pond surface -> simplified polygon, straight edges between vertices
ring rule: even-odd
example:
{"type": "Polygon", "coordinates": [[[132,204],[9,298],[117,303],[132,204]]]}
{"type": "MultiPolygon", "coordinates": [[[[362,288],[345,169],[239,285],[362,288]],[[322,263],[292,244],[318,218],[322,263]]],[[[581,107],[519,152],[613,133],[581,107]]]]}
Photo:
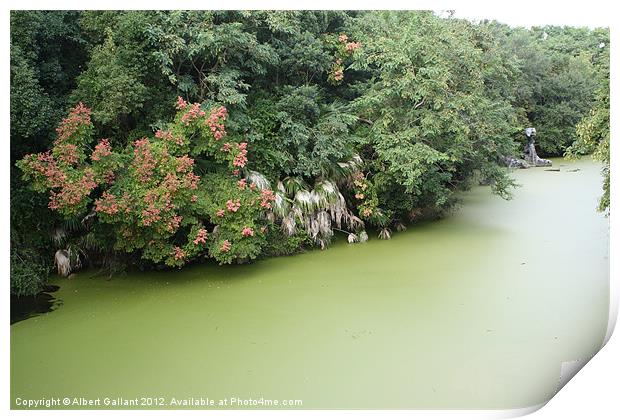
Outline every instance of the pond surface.
{"type": "Polygon", "coordinates": [[[608,248],[608,220],[595,210],[601,190],[600,166],[586,159],[573,163],[554,158],[555,173],[538,167],[513,173],[521,185],[510,202],[491,195],[488,187],[477,187],[464,195],[463,205],[453,215],[440,221],[415,226],[387,241],[375,239],[360,245],[335,244],[328,250],[260,261],[251,265],[230,267],[196,266],[177,272],[133,274],[108,280],[86,273],[57,281],[62,306],[55,311],[11,325],[11,404],[15,409],[15,398],[69,397],[104,398],[162,397],[223,399],[228,398],[302,399],[304,408],[517,408],[538,404],[554,396],[563,362],[590,356],[600,348],[607,328],[609,293],[608,248]]]}

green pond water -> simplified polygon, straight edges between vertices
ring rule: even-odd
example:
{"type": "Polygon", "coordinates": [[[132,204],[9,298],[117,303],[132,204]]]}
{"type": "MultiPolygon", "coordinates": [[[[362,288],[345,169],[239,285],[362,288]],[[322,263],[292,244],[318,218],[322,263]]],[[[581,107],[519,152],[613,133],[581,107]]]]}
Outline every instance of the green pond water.
{"type": "Polygon", "coordinates": [[[374,239],[365,244],[347,245],[341,240],[329,249],[231,267],[195,266],[176,272],[133,274],[109,280],[84,272],[71,279],[57,279],[62,306],[52,312],[11,325],[11,406],[16,409],[16,398],[33,399],[48,397],[120,398],[163,397],[167,403],[170,398],[249,399],[302,399],[304,408],[448,408],[496,409],[526,407],[546,401],[556,393],[561,363],[591,356],[600,348],[606,332],[609,300],[608,219],[595,211],[601,188],[600,166],[586,159],[573,163],[554,158],[555,173],[539,167],[513,172],[520,185],[510,202],[491,195],[489,187],[477,187],[463,196],[463,206],[441,221],[414,226],[389,241],[374,239]]]}

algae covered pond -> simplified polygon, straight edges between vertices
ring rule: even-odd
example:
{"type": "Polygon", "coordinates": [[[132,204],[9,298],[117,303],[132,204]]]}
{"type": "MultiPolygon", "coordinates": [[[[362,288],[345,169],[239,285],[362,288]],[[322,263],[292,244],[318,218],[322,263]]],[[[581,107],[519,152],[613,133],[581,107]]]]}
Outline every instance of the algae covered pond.
{"type": "Polygon", "coordinates": [[[600,348],[607,328],[609,292],[608,251],[608,219],[595,211],[601,182],[599,165],[588,160],[570,162],[554,158],[555,173],[538,167],[513,173],[521,185],[510,202],[491,195],[488,187],[477,187],[464,195],[463,206],[441,221],[414,226],[389,241],[372,240],[365,244],[347,245],[341,240],[329,249],[231,267],[195,266],[176,272],[130,274],[109,280],[86,273],[56,281],[60,288],[54,295],[64,303],[58,310],[11,325],[11,405],[16,409],[15,399],[64,398],[163,398],[254,399],[303,400],[302,408],[516,408],[538,404],[554,396],[562,362],[588,357],[600,348]]]}

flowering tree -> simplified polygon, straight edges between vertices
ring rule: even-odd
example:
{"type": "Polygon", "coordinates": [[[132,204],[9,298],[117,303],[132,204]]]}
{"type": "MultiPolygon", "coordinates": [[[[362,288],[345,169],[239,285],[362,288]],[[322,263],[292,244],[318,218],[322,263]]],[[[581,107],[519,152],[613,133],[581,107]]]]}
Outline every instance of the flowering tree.
{"type": "Polygon", "coordinates": [[[334,41],[330,35],[327,42],[335,51],[334,56],[335,60],[328,74],[328,81],[335,86],[341,84],[344,78],[344,61],[348,58],[352,57],[356,50],[357,50],[361,47],[361,43],[350,41],[348,36],[345,34],[341,34],[337,37],[337,41],[334,41]]]}
{"type": "Polygon", "coordinates": [[[237,180],[225,174],[215,174],[206,179],[205,186],[206,197],[205,202],[208,216],[216,226],[213,230],[212,239],[209,244],[209,254],[222,263],[230,263],[236,260],[243,260],[256,258],[265,244],[265,235],[269,226],[265,216],[272,207],[275,197],[274,193],[267,189],[260,189],[253,183],[247,181],[243,178],[237,180]]]}
{"type": "Polygon", "coordinates": [[[153,137],[138,139],[123,152],[113,152],[107,139],[100,140],[88,156],[92,134],[91,110],[81,104],[75,107],[57,129],[57,138],[51,151],[25,157],[17,164],[36,190],[49,193],[49,207],[67,217],[82,217],[93,211],[99,221],[112,227],[116,236],[114,247],[125,252],[141,251],[143,258],[179,267],[199,255],[207,253],[221,263],[250,259],[259,255],[267,227],[264,221],[265,213],[276,198],[270,190],[261,190],[240,176],[247,163],[247,143],[228,140],[224,123],[228,115],[225,107],[217,107],[207,112],[197,103],[189,104],[179,97],[177,101],[177,116],[165,130],[158,130],[153,137]],[[204,180],[194,172],[196,157],[215,159],[224,169],[204,180]]]}
{"type": "Polygon", "coordinates": [[[49,192],[49,208],[57,211],[67,217],[75,216],[84,213],[92,202],[91,193],[96,187],[110,185],[114,180],[115,172],[121,165],[120,156],[112,152],[108,140],[103,139],[96,145],[89,162],[87,162],[86,147],[91,142],[92,126],[89,109],[80,103],[70,111],[69,116],[63,120],[56,130],[57,136],[52,149],[43,153],[26,155],[18,164],[24,174],[24,178],[29,181],[34,189],[41,192],[49,192]]]}

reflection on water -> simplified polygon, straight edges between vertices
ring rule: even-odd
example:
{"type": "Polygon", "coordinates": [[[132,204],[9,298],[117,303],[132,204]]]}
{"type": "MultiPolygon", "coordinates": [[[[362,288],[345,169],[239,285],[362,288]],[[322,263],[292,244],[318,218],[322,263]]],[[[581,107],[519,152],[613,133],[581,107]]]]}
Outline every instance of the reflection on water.
{"type": "Polygon", "coordinates": [[[549,399],[556,391],[562,362],[588,357],[599,349],[607,326],[609,293],[608,252],[608,220],[594,210],[601,191],[600,167],[590,161],[568,162],[553,160],[558,172],[535,168],[514,172],[521,185],[510,202],[491,195],[488,187],[477,187],[464,195],[464,203],[450,218],[415,226],[387,241],[375,240],[350,246],[341,241],[328,250],[265,260],[250,265],[227,267],[212,265],[193,266],[178,272],[132,274],[107,281],[84,274],[58,281],[63,308],[11,325],[11,394],[13,399],[76,395],[87,398],[156,396],[177,397],[303,399],[305,408],[513,408],[533,405],[549,399]]]}
{"type": "Polygon", "coordinates": [[[51,293],[58,291],[59,287],[55,285],[47,285],[44,291],[32,296],[24,296],[18,297],[14,295],[11,295],[10,302],[10,323],[12,324],[55,309],[61,305],[61,301],[60,301],[50,294],[51,293]]]}

